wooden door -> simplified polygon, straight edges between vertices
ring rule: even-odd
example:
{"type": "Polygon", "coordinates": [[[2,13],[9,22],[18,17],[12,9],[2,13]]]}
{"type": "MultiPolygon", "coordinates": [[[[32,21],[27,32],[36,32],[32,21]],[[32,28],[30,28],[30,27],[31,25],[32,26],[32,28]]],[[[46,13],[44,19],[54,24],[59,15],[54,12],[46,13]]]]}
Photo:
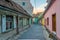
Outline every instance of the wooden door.
{"type": "Polygon", "coordinates": [[[55,14],[53,15],[52,16],[52,30],[56,32],[56,14],[55,14]]]}

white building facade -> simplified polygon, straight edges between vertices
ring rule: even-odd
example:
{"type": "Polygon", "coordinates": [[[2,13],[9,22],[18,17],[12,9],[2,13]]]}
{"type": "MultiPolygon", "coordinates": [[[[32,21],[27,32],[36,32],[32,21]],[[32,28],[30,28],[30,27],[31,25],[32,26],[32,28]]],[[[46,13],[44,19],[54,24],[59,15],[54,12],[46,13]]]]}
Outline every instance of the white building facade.
{"type": "Polygon", "coordinates": [[[12,0],[17,3],[25,9],[23,10],[26,10],[32,17],[33,7],[30,2],[30,0],[12,0]]]}
{"type": "MultiPolygon", "coordinates": [[[[23,1],[22,3],[22,5],[20,6],[18,4],[12,1],[8,1],[8,0],[0,0],[0,33],[8,32],[15,29],[18,31],[18,28],[20,28],[22,30],[22,28],[28,28],[26,26],[28,26],[29,27],[31,23],[30,21],[32,20],[30,18],[32,17],[26,11],[24,11],[24,9],[21,6],[23,5],[23,6],[26,6],[27,3],[23,1]],[[26,4],[25,3],[26,3],[26,4]],[[29,26],[28,25],[29,25],[29,26]]],[[[32,12],[30,12],[32,14],[32,12]]],[[[30,2],[30,1],[27,1],[30,2]]],[[[22,1],[22,0],[21,1],[22,1]]],[[[30,8],[30,7],[29,7],[30,8]]],[[[27,9],[27,8],[26,8],[27,9]]],[[[29,10],[29,9],[28,9],[29,10]]]]}

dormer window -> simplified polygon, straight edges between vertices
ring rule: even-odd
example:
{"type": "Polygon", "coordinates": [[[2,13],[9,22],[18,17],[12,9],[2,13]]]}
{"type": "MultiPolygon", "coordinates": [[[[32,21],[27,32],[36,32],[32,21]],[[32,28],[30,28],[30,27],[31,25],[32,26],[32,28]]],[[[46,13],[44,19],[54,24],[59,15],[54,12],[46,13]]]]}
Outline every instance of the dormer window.
{"type": "Polygon", "coordinates": [[[25,2],[22,2],[22,5],[25,6],[25,2]]]}

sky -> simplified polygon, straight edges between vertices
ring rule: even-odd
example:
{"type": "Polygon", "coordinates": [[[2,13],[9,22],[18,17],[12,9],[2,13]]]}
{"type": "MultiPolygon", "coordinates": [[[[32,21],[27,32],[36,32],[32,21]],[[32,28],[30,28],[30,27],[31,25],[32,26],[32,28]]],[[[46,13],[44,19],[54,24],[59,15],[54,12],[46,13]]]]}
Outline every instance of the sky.
{"type": "Polygon", "coordinates": [[[42,12],[46,9],[45,8],[47,5],[46,1],[48,0],[31,0],[31,3],[34,8],[33,13],[36,14],[38,12],[42,12]],[[35,4],[36,4],[36,5],[35,6],[35,4]]]}

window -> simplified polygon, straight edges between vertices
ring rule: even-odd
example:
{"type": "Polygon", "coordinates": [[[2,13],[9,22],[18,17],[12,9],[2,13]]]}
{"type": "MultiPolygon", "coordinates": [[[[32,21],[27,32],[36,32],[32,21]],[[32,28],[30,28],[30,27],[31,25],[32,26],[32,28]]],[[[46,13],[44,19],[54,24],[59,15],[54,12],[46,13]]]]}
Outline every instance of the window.
{"type": "Polygon", "coordinates": [[[22,20],[22,18],[19,18],[19,20],[22,20]]]}
{"type": "Polygon", "coordinates": [[[47,18],[47,25],[49,25],[49,18],[47,18]]]}
{"type": "Polygon", "coordinates": [[[12,29],[14,27],[13,22],[13,16],[6,15],[6,30],[12,29]]]}
{"type": "Polygon", "coordinates": [[[44,20],[45,23],[45,27],[46,25],[46,18],[45,21],[44,20]]]}
{"type": "Polygon", "coordinates": [[[25,2],[23,2],[22,5],[25,6],[25,2]]]}

